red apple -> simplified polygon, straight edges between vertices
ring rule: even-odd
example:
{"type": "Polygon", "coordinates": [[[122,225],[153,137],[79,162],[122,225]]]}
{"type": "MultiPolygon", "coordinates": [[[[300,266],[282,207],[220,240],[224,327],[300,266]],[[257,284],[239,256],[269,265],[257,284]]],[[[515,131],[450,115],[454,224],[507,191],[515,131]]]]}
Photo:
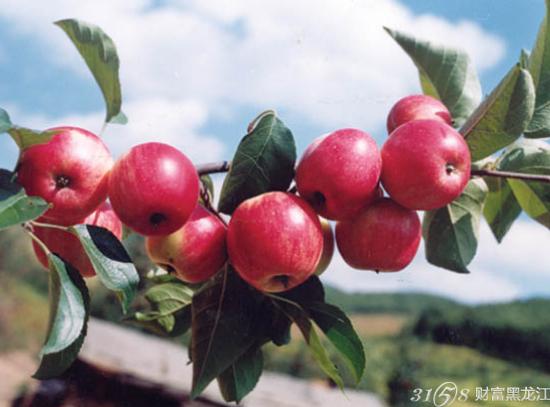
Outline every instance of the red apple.
{"type": "Polygon", "coordinates": [[[226,226],[221,220],[198,204],[182,228],[167,236],[151,236],[146,238],[146,248],[150,259],[170,272],[175,272],[176,276],[184,282],[193,283],[198,283],[208,279],[221,269],[227,259],[226,242],[226,226]]]}
{"type": "Polygon", "coordinates": [[[338,248],[345,261],[353,268],[380,271],[399,271],[406,267],[413,259],[418,249],[421,237],[421,226],[417,212],[403,207],[388,198],[382,198],[361,212],[355,219],[338,222],[336,226],[336,239],[338,248]]]}
{"type": "Polygon", "coordinates": [[[323,238],[323,250],[315,271],[315,275],[321,275],[328,267],[332,259],[334,251],[334,237],[331,225],[330,225],[329,221],[323,218],[320,218],[320,223],[322,228],[323,238]]]}
{"type": "Polygon", "coordinates": [[[147,236],[152,235],[166,235],[174,232],[182,227],[189,217],[196,206],[199,194],[199,179],[195,168],[189,159],[181,152],[170,145],[154,142],[134,146],[114,164],[109,180],[109,197],[116,213],[125,224],[139,233],[147,236]]]}
{"type": "Polygon", "coordinates": [[[410,95],[399,100],[392,108],[387,118],[387,130],[389,135],[398,127],[403,124],[414,120],[429,119],[438,121],[452,126],[452,118],[450,113],[444,104],[439,100],[427,95],[410,95]]]}
{"type": "MultiPolygon", "coordinates": [[[[39,239],[54,253],[60,256],[78,270],[83,277],[91,277],[95,275],[95,271],[84,250],[78,238],[70,232],[52,228],[34,226],[34,232],[39,239]]],[[[122,239],[122,223],[112,209],[108,202],[104,202],[99,208],[87,217],[77,223],[88,224],[103,227],[112,232],[118,239],[122,239]]],[[[37,258],[44,267],[48,268],[48,260],[46,255],[37,243],[33,241],[33,248],[37,258]]]]}
{"type": "Polygon", "coordinates": [[[77,223],[96,209],[107,197],[108,174],[113,164],[112,158],[106,146],[97,136],[83,129],[72,127],[57,127],[49,130],[55,132],[49,142],[32,146],[22,151],[17,171],[19,183],[24,187],[28,195],[42,197],[53,206],[42,216],[45,221],[62,225],[72,225],[77,223]]]}
{"type": "Polygon", "coordinates": [[[389,196],[403,206],[411,209],[424,210],[430,210],[442,207],[451,202],[462,193],[470,177],[470,155],[468,147],[462,136],[450,126],[434,120],[416,120],[402,125],[393,132],[384,145],[381,152],[383,164],[382,175],[382,183],[389,196]]]}
{"type": "Polygon", "coordinates": [[[342,129],[316,139],[305,151],[297,167],[296,174],[296,184],[300,195],[309,202],[320,215],[328,219],[338,220],[352,217],[370,202],[377,195],[377,186],[381,170],[381,162],[380,155],[375,142],[367,133],[356,129],[342,129]]]}
{"type": "Polygon", "coordinates": [[[233,214],[228,227],[227,243],[230,261],[240,276],[251,285],[259,290],[269,292],[278,292],[290,289],[302,283],[315,272],[323,249],[323,235],[318,216],[305,201],[293,194],[281,192],[269,192],[249,199],[240,204],[233,214]]]}

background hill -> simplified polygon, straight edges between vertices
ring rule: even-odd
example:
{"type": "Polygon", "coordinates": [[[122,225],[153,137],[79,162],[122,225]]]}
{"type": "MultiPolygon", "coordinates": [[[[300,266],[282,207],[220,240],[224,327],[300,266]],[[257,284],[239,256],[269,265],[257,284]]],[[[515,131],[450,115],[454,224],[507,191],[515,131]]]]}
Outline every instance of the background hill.
{"type": "MultiPolygon", "coordinates": [[[[467,389],[473,400],[476,387],[548,387],[550,377],[550,299],[539,298],[500,304],[469,306],[444,298],[420,293],[347,293],[332,287],[326,287],[327,300],[350,313],[354,324],[364,343],[367,362],[366,373],[357,388],[377,393],[392,405],[416,405],[409,400],[414,388],[433,389],[445,381],[455,382],[460,389],[467,389]]],[[[35,261],[29,241],[15,228],[0,234],[0,331],[0,352],[16,349],[22,349],[36,355],[45,334],[48,310],[47,301],[47,275],[35,261]]],[[[326,380],[312,361],[298,331],[293,329],[291,346],[275,349],[274,344],[266,347],[265,362],[268,369],[314,380],[326,380]]],[[[115,298],[91,278],[89,285],[93,301],[93,315],[108,320],[118,321],[122,318],[115,298]]],[[[147,260],[143,257],[141,240],[132,237],[127,243],[141,268],[147,268],[147,260]]],[[[346,366],[342,365],[338,367],[343,371],[348,387],[356,386],[351,377],[346,375],[346,366]]],[[[517,402],[501,401],[499,406],[517,405],[517,402]]],[[[483,401],[472,404],[460,403],[455,405],[480,405],[483,401]]],[[[179,338],[175,341],[185,342],[187,338],[179,338]]]]}

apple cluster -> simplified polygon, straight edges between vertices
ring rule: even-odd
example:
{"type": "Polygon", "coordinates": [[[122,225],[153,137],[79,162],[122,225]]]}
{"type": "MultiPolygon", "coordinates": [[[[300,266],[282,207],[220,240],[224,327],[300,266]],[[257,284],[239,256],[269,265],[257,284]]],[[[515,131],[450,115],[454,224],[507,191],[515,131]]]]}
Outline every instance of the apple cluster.
{"type": "MultiPolygon", "coordinates": [[[[19,181],[29,195],[40,196],[50,203],[50,207],[34,225],[34,233],[47,247],[73,265],[85,277],[94,276],[94,270],[77,237],[67,231],[67,226],[83,223],[104,227],[120,239],[124,225],[145,237],[146,250],[151,260],[187,283],[199,283],[209,279],[228,261],[245,281],[261,291],[276,292],[290,289],[304,282],[310,275],[322,273],[331,261],[334,249],[334,239],[330,221],[335,221],[336,244],[344,260],[353,268],[380,271],[398,271],[407,266],[415,256],[421,239],[421,226],[416,210],[431,210],[448,204],[461,194],[470,178],[470,154],[464,139],[453,127],[450,113],[442,103],[428,96],[414,95],[403,98],[392,107],[387,120],[388,138],[380,151],[371,135],[357,129],[341,129],[320,137],[311,143],[298,163],[295,176],[296,188],[288,192],[272,191],[247,199],[238,206],[228,223],[208,205],[204,207],[200,200],[200,182],[195,166],[180,150],[162,143],[150,142],[133,147],[115,162],[99,137],[83,129],[72,127],[51,128],[53,135],[47,143],[34,145],[22,151],[17,172],[19,181]]],[[[42,246],[33,242],[37,258],[46,268],[48,262],[42,246]]]]}
{"type": "Polygon", "coordinates": [[[281,192],[268,192],[245,201],[235,211],[229,225],[227,242],[230,262],[245,281],[262,291],[283,291],[299,285],[312,274],[323,272],[330,262],[334,248],[334,240],[329,220],[336,221],[335,233],[337,246],[344,260],[353,268],[388,272],[402,270],[412,261],[419,247],[422,232],[417,210],[430,210],[446,206],[462,193],[470,177],[470,152],[463,138],[453,127],[450,113],[440,101],[425,95],[412,95],[399,100],[390,111],[387,122],[389,137],[380,151],[371,135],[357,129],[341,129],[318,138],[309,145],[297,165],[295,179],[298,195],[281,192]]]}

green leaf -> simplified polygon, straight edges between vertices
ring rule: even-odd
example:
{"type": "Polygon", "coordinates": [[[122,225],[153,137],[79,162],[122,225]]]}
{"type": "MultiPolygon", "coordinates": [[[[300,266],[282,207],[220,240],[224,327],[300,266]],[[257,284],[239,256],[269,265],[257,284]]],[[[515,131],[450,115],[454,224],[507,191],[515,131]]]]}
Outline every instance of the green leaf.
{"type": "Polygon", "coordinates": [[[182,283],[171,282],[173,283],[167,283],[156,285],[150,288],[145,295],[145,297],[156,309],[162,313],[169,314],[179,310],[191,303],[193,295],[193,290],[182,283]]]}
{"type": "Polygon", "coordinates": [[[260,348],[253,346],[234,363],[220,375],[217,379],[220,391],[225,401],[229,402],[234,401],[238,403],[249,393],[252,391],[258,382],[263,369],[263,356],[260,348]]]}
{"type": "MultiPolygon", "coordinates": [[[[550,175],[550,146],[542,142],[526,143],[516,146],[505,153],[499,161],[498,168],[499,170],[523,173],[534,174],[550,175]]],[[[550,228],[550,184],[546,183],[531,181],[526,181],[508,178],[508,182],[521,208],[531,217],[540,223],[550,228]]]]}
{"type": "MultiPolygon", "coordinates": [[[[276,299],[278,305],[298,327],[307,345],[309,350],[323,372],[337,384],[340,389],[343,389],[343,381],[337,368],[331,360],[318,335],[315,328],[312,323],[307,312],[298,304],[288,300],[283,301],[276,299]]],[[[273,298],[278,298],[274,294],[273,298]]]]}
{"type": "Polygon", "coordinates": [[[550,21],[550,0],[546,0],[546,15],[539,29],[538,35],[534,46],[529,58],[529,69],[533,78],[534,83],[536,90],[536,95],[535,110],[531,121],[525,134],[526,137],[535,138],[550,137],[550,31],[549,27],[550,21]]]}
{"type": "Polygon", "coordinates": [[[488,189],[483,179],[475,178],[469,181],[464,191],[457,199],[447,206],[434,210],[425,212],[423,223],[423,235],[427,260],[433,265],[461,273],[469,273],[467,266],[475,255],[477,249],[479,229],[479,223],[488,189]]]}
{"type": "Polygon", "coordinates": [[[512,68],[506,76],[483,102],[473,113],[463,126],[460,131],[466,139],[474,162],[490,155],[512,143],[519,138],[528,125],[533,114],[535,99],[535,92],[533,82],[530,74],[526,69],[522,69],[518,64],[512,68]]]}
{"type": "Polygon", "coordinates": [[[360,381],[365,369],[365,356],[362,342],[355,331],[351,322],[344,312],[337,307],[323,302],[315,302],[308,305],[307,309],[311,317],[335,347],[341,354],[349,365],[355,377],[356,383],[360,381]]]}
{"type": "Polygon", "coordinates": [[[13,126],[7,131],[13,139],[21,150],[23,150],[33,145],[46,143],[51,140],[52,137],[56,132],[51,130],[42,131],[34,130],[23,127],[13,126]]]}
{"type": "Polygon", "coordinates": [[[436,45],[427,41],[422,41],[404,33],[388,28],[384,28],[412,59],[418,69],[422,88],[425,94],[438,98],[447,106],[453,118],[456,127],[460,127],[479,104],[482,96],[480,83],[475,70],[467,54],[461,50],[436,45]]]}
{"type": "Polygon", "coordinates": [[[0,108],[0,133],[4,133],[8,131],[13,125],[10,118],[8,113],[4,109],[0,108]]]}
{"type": "Polygon", "coordinates": [[[90,225],[76,225],[70,228],[70,231],[78,237],[94,268],[101,281],[107,288],[116,292],[121,302],[123,312],[126,313],[136,294],[139,281],[139,276],[135,267],[121,242],[108,230],[101,227],[90,225]]]}
{"type": "Polygon", "coordinates": [[[181,283],[174,282],[156,285],[150,288],[145,295],[145,297],[155,311],[155,312],[148,314],[152,318],[157,321],[160,326],[162,326],[167,333],[171,333],[175,327],[176,321],[175,313],[190,305],[192,300],[193,290],[181,283]]]}
{"type": "Polygon", "coordinates": [[[48,208],[48,204],[41,197],[28,197],[22,187],[13,181],[14,175],[9,171],[0,168],[0,230],[6,228],[32,220],[42,215],[48,208]]]}
{"type": "Polygon", "coordinates": [[[192,330],[191,353],[193,364],[193,381],[191,397],[196,398],[206,387],[213,380],[239,359],[264,334],[256,329],[262,316],[258,315],[259,301],[256,297],[257,293],[239,278],[228,266],[217,278],[194,295],[192,306],[192,330]]]}
{"type": "Polygon", "coordinates": [[[94,77],[102,92],[106,106],[106,122],[117,123],[122,124],[126,123],[126,117],[121,112],[121,91],[119,79],[119,60],[114,42],[102,29],[92,24],[74,19],[67,19],[55,22],[69,37],[78,50],[94,77]]]}
{"type": "Polygon", "coordinates": [[[500,244],[513,223],[521,213],[522,210],[510,187],[506,179],[497,177],[483,177],[489,189],[483,212],[486,220],[493,234],[500,244]]]}
{"type": "Polygon", "coordinates": [[[162,335],[172,337],[177,337],[186,333],[191,327],[191,306],[187,306],[171,314],[163,315],[157,311],[153,311],[144,313],[140,312],[136,312],[133,316],[125,320],[125,321],[141,327],[145,328],[158,335],[162,335]]]}
{"type": "Polygon", "coordinates": [[[77,356],[86,334],[86,329],[90,308],[89,304],[90,300],[86,286],[79,272],[54,254],[48,253],[50,269],[50,313],[49,326],[46,340],[41,352],[41,361],[39,367],[33,377],[40,379],[46,379],[58,376],[66,370],[73,363],[77,356]]]}
{"type": "Polygon", "coordinates": [[[265,192],[277,190],[282,191],[287,190],[294,175],[294,167],[296,159],[296,148],[292,133],[274,113],[269,111],[259,116],[255,126],[251,126],[248,133],[240,142],[228,173],[223,184],[219,204],[219,210],[230,215],[242,201],[265,192]]]}

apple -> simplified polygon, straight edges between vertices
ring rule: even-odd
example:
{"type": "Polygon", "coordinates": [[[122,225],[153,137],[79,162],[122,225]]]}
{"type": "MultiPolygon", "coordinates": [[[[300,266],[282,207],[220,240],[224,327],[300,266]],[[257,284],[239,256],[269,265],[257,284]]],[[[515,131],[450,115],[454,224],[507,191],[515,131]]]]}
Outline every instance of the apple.
{"type": "MultiPolygon", "coordinates": [[[[67,231],[46,227],[40,227],[34,226],[33,230],[36,236],[54,253],[58,255],[68,262],[80,272],[83,277],[91,277],[95,275],[95,271],[82,246],[78,238],[73,234],[67,231]]],[[[104,202],[99,208],[87,217],[79,222],[79,224],[88,224],[103,227],[107,229],[119,239],[122,239],[122,224],[117,216],[108,202],[104,202]]],[[[48,263],[48,259],[45,253],[39,245],[33,241],[33,248],[38,260],[45,268],[49,268],[48,263]]]]}
{"type": "Polygon", "coordinates": [[[151,236],[146,238],[146,248],[148,256],[152,261],[170,272],[174,272],[176,276],[184,282],[193,283],[199,283],[208,279],[218,272],[227,260],[226,241],[226,226],[221,220],[201,205],[197,205],[187,222],[178,231],[166,236],[151,236]]]}
{"type": "Polygon", "coordinates": [[[387,130],[389,135],[398,127],[403,124],[414,120],[429,119],[438,121],[452,126],[452,118],[450,113],[444,104],[439,100],[430,96],[424,95],[410,95],[399,100],[392,108],[387,118],[387,130]]]}
{"type": "Polygon", "coordinates": [[[290,289],[302,283],[315,272],[323,249],[323,235],[320,222],[316,213],[305,201],[293,194],[282,192],[268,192],[242,202],[234,212],[228,226],[227,239],[229,258],[237,273],[249,284],[261,291],[270,292],[278,292],[290,289]]]}
{"type": "Polygon", "coordinates": [[[352,217],[373,200],[377,193],[377,186],[381,171],[381,158],[374,139],[366,133],[360,130],[347,128],[339,130],[316,139],[305,151],[296,169],[296,185],[301,197],[308,201],[319,214],[327,219],[338,220],[352,217]]]}
{"type": "Polygon", "coordinates": [[[315,271],[315,274],[319,276],[327,269],[332,259],[334,251],[334,237],[331,225],[330,225],[329,221],[323,218],[319,218],[322,229],[323,237],[323,250],[315,271]]]}
{"type": "Polygon", "coordinates": [[[429,210],[442,207],[451,202],[462,193],[470,177],[470,169],[471,161],[469,149],[463,137],[451,127],[438,121],[430,120],[416,120],[402,125],[395,130],[385,143],[381,151],[383,166],[381,179],[384,188],[391,198],[403,206],[411,209],[422,210],[429,210]]]}
{"type": "Polygon", "coordinates": [[[31,196],[40,196],[53,206],[43,214],[43,219],[48,222],[66,226],[75,224],[94,211],[107,197],[108,174],[113,164],[111,154],[100,138],[88,131],[77,127],[58,127],[47,130],[55,132],[48,142],[31,146],[22,151],[17,169],[18,182],[24,187],[27,194],[31,196]]]}
{"type": "Polygon", "coordinates": [[[156,142],[151,142],[138,145],[132,148],[115,163],[109,178],[109,197],[115,211],[123,223],[142,235],[168,235],[181,228],[196,207],[199,195],[199,179],[195,168],[190,160],[180,151],[169,145],[156,142]]]}
{"type": "Polygon", "coordinates": [[[388,198],[381,198],[365,209],[355,219],[336,222],[336,239],[338,248],[344,260],[353,268],[387,272],[403,270],[412,260],[418,249],[421,238],[421,226],[419,218],[415,211],[403,207],[388,198]]]}

